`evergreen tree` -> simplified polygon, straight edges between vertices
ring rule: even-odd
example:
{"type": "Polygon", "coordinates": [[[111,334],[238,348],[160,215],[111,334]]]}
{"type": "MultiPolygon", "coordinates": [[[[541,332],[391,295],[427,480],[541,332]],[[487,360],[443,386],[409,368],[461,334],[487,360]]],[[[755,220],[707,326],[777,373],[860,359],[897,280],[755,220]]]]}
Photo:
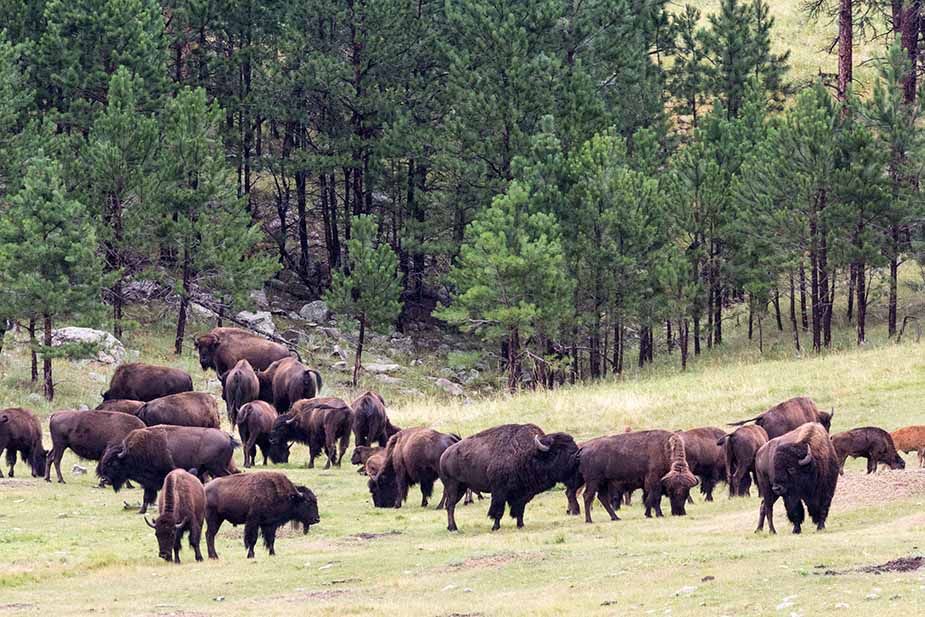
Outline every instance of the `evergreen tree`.
{"type": "Polygon", "coordinates": [[[16,185],[23,174],[19,166],[21,139],[19,135],[24,126],[30,106],[33,104],[33,93],[20,67],[21,57],[21,49],[7,40],[4,31],[0,31],[0,198],[16,189],[16,185]]]}
{"type": "Polygon", "coordinates": [[[685,5],[683,13],[673,15],[671,19],[673,64],[667,71],[667,87],[672,96],[680,103],[676,111],[682,115],[690,115],[692,128],[697,128],[698,119],[706,92],[707,82],[707,69],[702,30],[700,28],[701,13],[695,6],[685,5]]]}

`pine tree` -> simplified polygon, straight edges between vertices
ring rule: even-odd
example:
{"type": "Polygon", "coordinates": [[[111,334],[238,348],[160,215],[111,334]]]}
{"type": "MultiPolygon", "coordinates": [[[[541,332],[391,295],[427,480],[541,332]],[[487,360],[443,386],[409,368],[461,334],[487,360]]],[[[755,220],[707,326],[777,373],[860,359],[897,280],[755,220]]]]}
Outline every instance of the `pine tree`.
{"type": "Polygon", "coordinates": [[[353,370],[353,386],[357,384],[367,327],[374,330],[390,326],[395,322],[401,309],[400,295],[401,291],[401,279],[398,269],[398,260],[393,250],[385,243],[376,241],[376,221],[369,215],[355,216],[351,226],[353,233],[348,243],[348,257],[349,273],[345,270],[334,273],[331,287],[324,297],[334,311],[358,322],[359,330],[353,370]]]}
{"type": "Polygon", "coordinates": [[[699,113],[706,93],[707,81],[707,70],[702,31],[700,27],[701,13],[695,6],[685,5],[683,13],[673,15],[671,19],[672,35],[674,39],[672,53],[674,62],[667,72],[667,87],[672,96],[679,101],[678,114],[691,115],[691,126],[697,128],[699,113]]]}
{"type": "Polygon", "coordinates": [[[28,111],[33,103],[33,92],[28,83],[27,77],[20,68],[21,48],[8,41],[4,32],[0,30],[0,198],[16,189],[23,170],[19,168],[22,142],[20,134],[27,120],[28,111]]]}

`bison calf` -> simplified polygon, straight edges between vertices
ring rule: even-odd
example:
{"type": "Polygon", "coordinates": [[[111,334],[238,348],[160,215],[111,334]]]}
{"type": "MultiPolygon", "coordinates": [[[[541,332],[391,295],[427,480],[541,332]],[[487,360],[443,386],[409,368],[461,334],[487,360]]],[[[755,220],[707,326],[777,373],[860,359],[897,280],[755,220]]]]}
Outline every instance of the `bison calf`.
{"type": "Polygon", "coordinates": [[[886,464],[892,469],[905,469],[905,463],[897,452],[890,434],[880,428],[872,427],[863,427],[854,429],[831,436],[833,445],[838,455],[840,474],[844,473],[843,468],[848,457],[865,457],[867,461],[867,474],[873,473],[877,468],[878,463],[886,464]]]}
{"type": "MultiPolygon", "coordinates": [[[[42,446],[42,431],[38,420],[31,411],[21,408],[0,409],[0,455],[6,449],[6,460],[9,467],[8,476],[13,479],[17,452],[26,463],[30,466],[33,477],[40,477],[44,476],[47,453],[42,446]]],[[[0,479],[4,476],[0,471],[0,479]]]]}
{"type": "Polygon", "coordinates": [[[383,452],[384,455],[385,448],[380,446],[368,446],[356,445],[351,458],[351,464],[360,466],[357,472],[364,475],[366,471],[365,467],[367,462],[371,457],[379,452],[383,452]]]}
{"type": "Polygon", "coordinates": [[[244,543],[247,550],[247,558],[253,558],[259,532],[262,536],[270,555],[275,555],[275,538],[278,527],[288,522],[302,526],[304,534],[308,533],[310,526],[319,522],[317,500],[312,491],[303,486],[296,486],[283,473],[263,471],[220,478],[206,484],[206,517],[208,524],[206,537],[209,558],[218,559],[214,543],[215,537],[222,523],[227,520],[234,525],[244,524],[244,543]]]}
{"type": "Polygon", "coordinates": [[[905,453],[912,451],[916,451],[920,468],[925,468],[925,426],[919,425],[915,425],[892,431],[891,436],[896,450],[905,453]]]}
{"type": "Polygon", "coordinates": [[[204,561],[200,549],[200,541],[205,518],[206,498],[203,486],[197,477],[181,469],[176,469],[166,476],[158,501],[159,515],[153,523],[145,517],[146,523],[154,530],[159,548],[159,556],[167,561],[173,561],[179,565],[182,536],[187,531],[189,542],[195,553],[195,561],[204,561]]]}

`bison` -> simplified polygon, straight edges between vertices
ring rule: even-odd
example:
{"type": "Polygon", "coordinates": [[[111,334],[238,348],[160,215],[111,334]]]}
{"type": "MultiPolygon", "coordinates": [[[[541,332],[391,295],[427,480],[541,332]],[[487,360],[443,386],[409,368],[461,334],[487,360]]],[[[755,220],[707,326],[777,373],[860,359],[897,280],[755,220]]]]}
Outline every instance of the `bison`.
{"type": "Polygon", "coordinates": [[[107,447],[97,467],[97,475],[110,484],[117,493],[128,480],[135,480],[145,489],[140,514],[145,514],[148,505],[153,502],[168,473],[174,469],[198,469],[200,476],[207,473],[216,478],[238,472],[233,461],[233,450],[242,444],[220,430],[210,428],[175,426],[155,426],[133,430],[121,443],[107,447]]]}
{"type": "Polygon", "coordinates": [[[460,436],[442,433],[428,428],[403,429],[390,438],[386,450],[385,462],[379,474],[370,478],[368,485],[376,507],[392,507],[399,508],[407,498],[409,487],[415,484],[420,484],[422,496],[421,507],[426,507],[433,490],[433,484],[439,476],[440,457],[448,447],[460,441],[460,436]]]}
{"type": "Polygon", "coordinates": [[[266,465],[268,457],[275,463],[284,463],[288,462],[290,447],[284,443],[279,447],[275,447],[271,444],[270,437],[274,423],[278,415],[275,409],[270,404],[263,401],[252,401],[241,407],[237,419],[239,432],[244,445],[244,467],[251,467],[255,465],[256,450],[259,445],[263,458],[263,464],[266,465]]]}
{"type": "Polygon", "coordinates": [[[363,465],[363,471],[370,479],[378,476],[384,466],[386,458],[386,448],[377,448],[375,452],[372,452],[363,465]]]}
{"type": "MultiPolygon", "coordinates": [[[[613,499],[621,496],[609,494],[615,486],[624,491],[642,488],[644,492],[645,516],[651,517],[653,509],[657,517],[662,517],[661,504],[662,494],[669,496],[672,515],[682,516],[686,514],[685,506],[690,490],[700,482],[690,470],[686,459],[683,438],[678,434],[660,430],[651,430],[619,434],[590,440],[580,448],[580,476],[584,483],[585,518],[588,523],[592,522],[590,509],[596,494],[612,520],[619,520],[613,508],[613,499]]],[[[578,509],[576,496],[578,485],[567,491],[570,505],[569,512],[577,513],[578,509]]]]}
{"type": "Polygon", "coordinates": [[[377,393],[367,391],[350,404],[354,411],[354,423],[353,428],[356,446],[368,446],[375,442],[384,447],[391,436],[399,432],[400,428],[392,425],[386,412],[384,399],[377,393]]]}
{"type": "Polygon", "coordinates": [[[272,403],[279,413],[288,412],[294,403],[300,400],[313,398],[319,393],[322,386],[322,380],[319,372],[307,367],[295,358],[289,357],[273,362],[266,370],[259,372],[260,399],[272,403]]]}
{"type": "Polygon", "coordinates": [[[203,370],[214,369],[218,375],[224,374],[236,365],[239,360],[246,358],[255,371],[265,370],[274,361],[291,356],[290,351],[284,346],[239,328],[215,328],[208,333],[197,338],[194,344],[200,359],[200,364],[203,370]]]}
{"type": "Polygon", "coordinates": [[[366,446],[356,445],[351,458],[351,464],[360,466],[357,472],[361,474],[365,473],[365,468],[368,459],[379,452],[384,452],[386,448],[379,446],[366,446]]]}
{"type": "Polygon", "coordinates": [[[145,405],[145,402],[131,399],[111,399],[101,402],[95,409],[95,411],[107,411],[123,413],[124,414],[137,415],[138,410],[145,405]]]}
{"type": "Polygon", "coordinates": [[[835,491],[839,474],[839,459],[825,426],[819,423],[807,423],[779,437],[769,440],[756,454],[756,474],[759,491],[762,497],[757,532],[763,531],[765,517],[767,519],[770,532],[776,534],[773,522],[773,505],[779,497],[783,497],[788,518],[793,524],[793,534],[799,534],[805,517],[804,504],[818,530],[823,530],[835,491]]]}
{"type": "MultiPolygon", "coordinates": [[[[46,457],[47,453],[42,444],[42,431],[38,420],[31,411],[21,408],[0,409],[0,455],[6,449],[6,460],[9,467],[8,476],[13,479],[17,452],[19,452],[21,459],[30,466],[33,477],[42,477],[45,472],[46,457]]],[[[0,479],[4,476],[0,471],[0,479]]]]}
{"type": "Polygon", "coordinates": [[[148,426],[153,426],[162,424],[167,425],[197,427],[218,429],[221,425],[217,402],[211,394],[198,392],[187,392],[163,397],[147,403],[137,411],[136,415],[148,426]]]}
{"type": "Polygon", "coordinates": [[[260,532],[271,557],[275,554],[275,536],[278,528],[288,522],[302,526],[305,535],[311,526],[320,522],[316,497],[312,491],[303,486],[295,486],[284,473],[264,471],[221,478],[211,481],[206,487],[206,517],[208,524],[206,539],[209,559],[218,559],[214,543],[217,532],[225,519],[235,525],[244,524],[244,544],[248,551],[247,558],[254,558],[254,549],[260,532]]]}
{"type": "Polygon", "coordinates": [[[704,427],[679,432],[684,442],[687,462],[693,474],[699,478],[700,491],[708,502],[713,502],[713,491],[718,483],[726,480],[724,453],[723,448],[716,442],[725,435],[725,431],[716,427],[704,427]]]}
{"type": "Polygon", "coordinates": [[[518,528],[522,528],[525,506],[534,496],[551,488],[558,482],[577,487],[580,483],[578,468],[578,448],[573,438],[565,433],[546,434],[534,424],[508,424],[488,429],[464,439],[448,447],[440,459],[439,475],[444,487],[444,495],[448,519],[448,530],[456,532],[455,507],[467,490],[492,493],[488,516],[494,520],[492,530],[498,530],[507,503],[518,528]]]}
{"type": "Polygon", "coordinates": [[[200,541],[205,518],[206,500],[205,491],[201,482],[196,476],[181,469],[175,469],[166,476],[158,501],[159,516],[152,522],[145,517],[145,522],[154,530],[159,548],[159,556],[168,562],[173,561],[179,565],[182,536],[187,531],[189,542],[194,551],[196,561],[204,561],[200,549],[200,541]]]}
{"type": "Polygon", "coordinates": [[[766,430],[769,440],[778,437],[806,423],[819,423],[829,432],[834,409],[830,412],[824,412],[819,410],[811,399],[807,397],[796,397],[783,402],[755,417],[736,422],[730,423],[730,426],[740,426],[752,421],[766,430]]]}
{"type": "Polygon", "coordinates": [[[755,457],[757,452],[768,440],[767,432],[760,425],[749,425],[740,427],[717,440],[717,445],[723,448],[726,478],[730,497],[750,495],[751,478],[755,475],[755,457]]]}
{"type": "Polygon", "coordinates": [[[193,385],[191,376],[183,370],[167,367],[136,363],[120,365],[116,370],[111,380],[109,389],[102,394],[103,400],[128,399],[146,402],[168,395],[193,391],[193,385]]]}
{"type": "Polygon", "coordinates": [[[925,426],[915,425],[892,431],[891,436],[896,450],[905,453],[912,451],[916,451],[920,468],[925,468],[925,426]]]}
{"type": "Polygon", "coordinates": [[[874,427],[863,427],[836,434],[831,437],[833,444],[838,455],[840,472],[843,476],[844,463],[848,457],[865,457],[867,461],[867,474],[873,473],[877,468],[878,463],[886,464],[892,469],[905,469],[905,464],[903,460],[898,454],[890,434],[882,429],[874,427]]]}
{"type": "Polygon", "coordinates": [[[309,468],[314,468],[314,460],[323,450],[327,457],[326,470],[333,464],[339,467],[349,444],[353,413],[349,405],[339,398],[317,398],[297,401],[288,413],[279,415],[275,422],[270,439],[275,448],[293,441],[309,446],[309,468]]]}
{"type": "Polygon", "coordinates": [[[59,483],[65,483],[61,471],[61,460],[65,451],[69,448],[81,459],[99,461],[108,446],[121,443],[130,432],[146,426],[141,420],[129,414],[109,411],[72,411],[66,410],[53,413],[49,422],[52,444],[52,448],[47,457],[45,480],[50,482],[52,464],[54,464],[59,483]]]}
{"type": "Polygon", "coordinates": [[[221,382],[223,386],[223,398],[226,404],[226,412],[232,427],[237,426],[237,416],[242,406],[259,398],[260,390],[260,384],[256,373],[246,359],[242,359],[227,373],[221,376],[221,382]]]}

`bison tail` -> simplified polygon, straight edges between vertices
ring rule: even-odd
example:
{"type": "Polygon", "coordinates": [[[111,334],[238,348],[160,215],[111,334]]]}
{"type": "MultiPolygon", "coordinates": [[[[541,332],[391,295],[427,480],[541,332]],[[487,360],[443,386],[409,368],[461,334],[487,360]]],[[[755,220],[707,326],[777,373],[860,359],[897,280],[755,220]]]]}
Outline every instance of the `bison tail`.
{"type": "Polygon", "coordinates": [[[755,421],[759,419],[763,414],[759,414],[759,415],[752,418],[747,419],[739,421],[727,423],[728,426],[741,426],[749,422],[755,421]]]}
{"type": "Polygon", "coordinates": [[[232,449],[237,449],[235,448],[241,447],[242,443],[234,437],[230,435],[229,436],[229,441],[232,449]]]}
{"type": "Polygon", "coordinates": [[[727,435],[722,440],[723,444],[717,443],[723,447],[724,457],[726,481],[729,488],[730,496],[735,496],[738,488],[733,486],[732,461],[734,455],[733,444],[733,440],[731,435],[727,435]]]}

